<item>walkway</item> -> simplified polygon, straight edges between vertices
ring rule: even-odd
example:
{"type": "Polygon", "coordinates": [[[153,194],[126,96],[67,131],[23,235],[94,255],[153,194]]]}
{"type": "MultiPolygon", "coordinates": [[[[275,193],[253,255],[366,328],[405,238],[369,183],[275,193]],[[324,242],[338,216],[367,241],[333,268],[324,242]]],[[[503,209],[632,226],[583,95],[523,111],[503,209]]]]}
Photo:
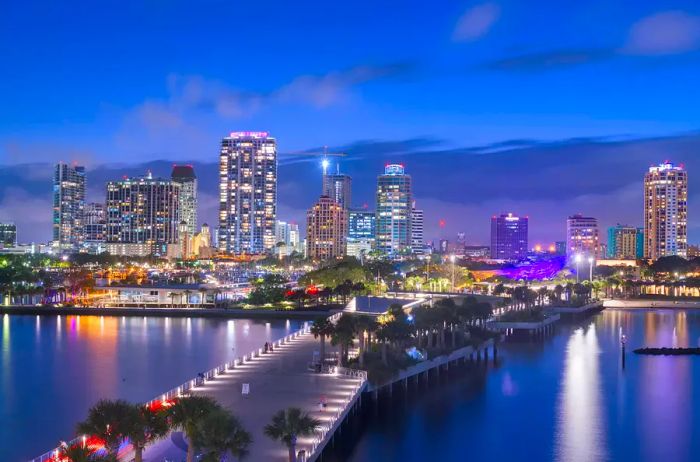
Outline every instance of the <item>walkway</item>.
{"type": "MultiPolygon", "coordinates": [[[[263,434],[263,427],[269,423],[273,414],[282,409],[293,406],[301,408],[325,424],[330,423],[338,412],[342,410],[349,399],[353,397],[358,386],[362,383],[361,379],[343,375],[310,373],[307,368],[313,357],[313,352],[319,349],[319,341],[308,332],[274,349],[273,353],[264,354],[232,369],[196,388],[195,393],[211,396],[241,419],[243,426],[252,434],[253,442],[246,460],[253,461],[286,461],[288,457],[287,449],[280,443],[272,440],[263,434]],[[319,404],[323,396],[327,404],[326,408],[321,412],[319,404]],[[249,384],[249,395],[242,395],[243,384],[249,384]]],[[[182,442],[175,433],[171,438],[155,444],[147,449],[144,459],[149,462],[161,462],[165,460],[179,462],[185,459],[182,442]]],[[[300,438],[297,450],[306,449],[308,455],[312,447],[314,438],[300,438]]]]}

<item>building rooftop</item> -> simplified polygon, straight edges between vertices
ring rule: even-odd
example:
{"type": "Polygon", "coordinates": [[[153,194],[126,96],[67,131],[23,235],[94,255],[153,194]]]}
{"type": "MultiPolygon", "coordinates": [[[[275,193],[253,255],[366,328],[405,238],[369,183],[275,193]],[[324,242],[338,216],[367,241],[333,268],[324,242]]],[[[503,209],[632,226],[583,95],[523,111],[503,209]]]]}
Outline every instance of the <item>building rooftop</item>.
{"type": "Polygon", "coordinates": [[[196,177],[193,166],[191,165],[180,165],[174,164],[172,170],[171,177],[174,179],[195,179],[196,177]]]}

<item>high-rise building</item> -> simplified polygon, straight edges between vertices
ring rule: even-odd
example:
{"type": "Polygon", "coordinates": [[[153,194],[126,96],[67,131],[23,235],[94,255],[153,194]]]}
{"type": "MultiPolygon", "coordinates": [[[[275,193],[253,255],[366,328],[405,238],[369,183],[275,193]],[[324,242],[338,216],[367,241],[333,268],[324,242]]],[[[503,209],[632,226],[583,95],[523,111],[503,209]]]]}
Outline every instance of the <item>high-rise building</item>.
{"type": "Polygon", "coordinates": [[[298,224],[281,221],[277,220],[275,227],[275,237],[276,245],[275,254],[281,257],[290,255],[294,252],[304,253],[300,246],[300,236],[298,224]]]}
{"type": "Polygon", "coordinates": [[[412,252],[417,255],[425,255],[424,232],[424,213],[422,209],[417,209],[414,201],[413,200],[411,215],[411,244],[412,252]]]}
{"type": "Polygon", "coordinates": [[[316,260],[327,260],[344,256],[346,251],[346,238],[348,229],[347,210],[330,197],[322,195],[313,207],[307,211],[307,257],[316,260]]]}
{"type": "Polygon", "coordinates": [[[166,255],[168,245],[179,243],[178,236],[180,222],[179,215],[179,200],[180,184],[168,179],[154,178],[149,171],[147,176],[107,182],[106,221],[106,249],[110,254],[135,256],[156,255],[166,255]]]}
{"type": "Polygon", "coordinates": [[[526,257],[528,252],[528,229],[529,221],[528,217],[521,217],[510,213],[497,216],[493,216],[491,220],[491,244],[490,251],[492,259],[507,260],[516,260],[526,257]]]}
{"type": "Polygon", "coordinates": [[[554,242],[555,254],[560,255],[566,255],[567,251],[567,245],[566,241],[558,241],[554,242]]]}
{"type": "Polygon", "coordinates": [[[186,223],[188,232],[192,237],[196,233],[197,227],[197,217],[198,199],[197,192],[198,182],[192,165],[174,165],[172,170],[171,177],[172,181],[180,184],[179,207],[181,220],[186,223]]]}
{"type": "Polygon", "coordinates": [[[635,227],[618,224],[615,226],[608,228],[607,253],[607,258],[618,259],[634,259],[643,258],[643,229],[635,227]]]}
{"type": "Polygon", "coordinates": [[[370,252],[374,246],[376,229],[376,213],[372,211],[352,209],[348,212],[348,229],[347,246],[346,251],[347,255],[355,257],[359,259],[370,252]]]}
{"type": "Polygon", "coordinates": [[[104,250],[104,246],[106,237],[106,220],[105,205],[101,203],[89,203],[85,205],[84,220],[84,244],[89,252],[100,253],[104,250]]]}
{"type": "Polygon", "coordinates": [[[584,259],[593,258],[600,258],[600,242],[597,218],[588,217],[578,214],[568,217],[567,222],[567,261],[572,262],[578,254],[584,259]]]}
{"type": "Polygon", "coordinates": [[[0,223],[0,248],[11,248],[17,246],[17,229],[15,224],[9,223],[0,223]]]}
{"type": "Polygon", "coordinates": [[[688,183],[688,176],[683,166],[677,166],[667,161],[656,166],[651,166],[645,176],[644,185],[644,257],[655,260],[661,257],[676,255],[683,257],[687,257],[688,183]]]}
{"type": "Polygon", "coordinates": [[[304,246],[303,246],[300,232],[298,223],[289,223],[289,242],[293,252],[297,252],[303,255],[304,251],[304,246]]]}
{"type": "Polygon", "coordinates": [[[275,244],[275,228],[277,197],[277,157],[276,140],[266,132],[234,132],[222,140],[220,155],[220,196],[218,245],[221,252],[241,254],[261,254],[271,249],[275,244]]]}
{"type": "Polygon", "coordinates": [[[77,250],[81,245],[84,239],[83,217],[85,204],[86,178],[85,168],[81,166],[71,165],[64,163],[59,163],[55,165],[53,185],[53,246],[61,250],[77,250]]]}
{"type": "Polygon", "coordinates": [[[324,173],[323,178],[322,191],[322,195],[330,197],[344,208],[347,209],[351,207],[351,200],[352,180],[349,175],[339,173],[333,174],[324,173]]]}
{"type": "Polygon", "coordinates": [[[390,256],[395,256],[410,251],[412,237],[411,226],[412,185],[411,176],[405,173],[404,166],[399,164],[387,164],[383,175],[378,176],[376,203],[377,207],[376,214],[376,249],[390,256]]]}

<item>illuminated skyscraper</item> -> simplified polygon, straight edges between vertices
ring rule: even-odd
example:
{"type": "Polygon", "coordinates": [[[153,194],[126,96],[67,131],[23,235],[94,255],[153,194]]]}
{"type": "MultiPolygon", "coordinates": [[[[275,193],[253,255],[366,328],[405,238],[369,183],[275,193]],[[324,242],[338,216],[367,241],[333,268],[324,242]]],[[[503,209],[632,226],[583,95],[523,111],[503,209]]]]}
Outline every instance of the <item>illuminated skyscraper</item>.
{"type": "Polygon", "coordinates": [[[424,213],[422,209],[417,209],[414,201],[413,200],[411,214],[411,244],[412,252],[417,255],[421,255],[425,254],[424,233],[424,213]]]}
{"type": "Polygon", "coordinates": [[[528,248],[528,229],[529,221],[528,217],[520,217],[510,213],[497,216],[493,216],[491,220],[491,249],[490,247],[491,258],[502,260],[516,260],[527,256],[528,248]]]}
{"type": "Polygon", "coordinates": [[[586,260],[589,258],[599,258],[600,254],[600,242],[597,218],[587,217],[577,214],[567,218],[567,261],[572,262],[578,254],[586,260]]]}
{"type": "Polygon", "coordinates": [[[106,229],[106,220],[105,205],[102,203],[88,203],[85,208],[84,219],[84,244],[88,251],[92,253],[101,253],[104,249],[106,229]]]}
{"type": "Polygon", "coordinates": [[[117,255],[144,256],[149,255],[166,255],[168,244],[178,244],[179,210],[179,197],[180,185],[168,179],[153,178],[149,171],[145,177],[127,178],[120,181],[107,182],[106,219],[106,249],[110,254],[117,255]]]}
{"type": "Polygon", "coordinates": [[[347,211],[333,199],[322,195],[317,202],[307,213],[307,257],[316,260],[327,260],[344,256],[346,251],[346,238],[348,230],[347,211]]]}
{"type": "Polygon", "coordinates": [[[172,181],[180,184],[180,194],[179,199],[180,203],[179,207],[181,220],[185,222],[187,226],[187,231],[191,237],[196,233],[197,225],[197,209],[198,205],[197,192],[198,181],[193,168],[191,165],[174,165],[172,170],[171,177],[172,181]]]}
{"type": "Polygon", "coordinates": [[[676,255],[683,257],[687,257],[688,179],[687,173],[682,166],[676,166],[668,161],[656,166],[650,167],[644,182],[644,257],[655,260],[661,257],[676,255]]]}
{"type": "Polygon", "coordinates": [[[275,246],[275,228],[277,197],[277,161],[276,140],[266,132],[234,132],[222,140],[220,155],[220,196],[218,245],[220,251],[238,254],[261,254],[275,246]]]}
{"type": "Polygon", "coordinates": [[[615,259],[632,259],[643,258],[643,229],[635,227],[621,225],[619,224],[608,229],[607,257],[615,259]]]}
{"type": "Polygon", "coordinates": [[[362,210],[351,210],[348,213],[349,219],[347,245],[346,251],[347,255],[355,257],[359,259],[370,252],[374,246],[376,229],[376,213],[372,211],[362,210]]]}
{"type": "Polygon", "coordinates": [[[69,165],[65,163],[59,163],[55,166],[53,186],[53,246],[61,250],[78,250],[84,239],[83,219],[85,203],[86,179],[85,168],[81,166],[69,165]]]}
{"type": "Polygon", "coordinates": [[[412,238],[411,223],[412,189],[411,176],[406,174],[403,164],[390,164],[385,167],[384,173],[378,177],[376,201],[377,205],[376,238],[376,249],[390,256],[394,256],[410,251],[412,238]]]}
{"type": "Polygon", "coordinates": [[[330,197],[347,210],[351,205],[351,198],[352,180],[350,176],[345,174],[338,173],[334,174],[324,174],[323,176],[322,195],[330,197]]]}
{"type": "Polygon", "coordinates": [[[15,224],[9,223],[0,223],[0,249],[5,248],[11,248],[17,246],[17,229],[15,224]]]}

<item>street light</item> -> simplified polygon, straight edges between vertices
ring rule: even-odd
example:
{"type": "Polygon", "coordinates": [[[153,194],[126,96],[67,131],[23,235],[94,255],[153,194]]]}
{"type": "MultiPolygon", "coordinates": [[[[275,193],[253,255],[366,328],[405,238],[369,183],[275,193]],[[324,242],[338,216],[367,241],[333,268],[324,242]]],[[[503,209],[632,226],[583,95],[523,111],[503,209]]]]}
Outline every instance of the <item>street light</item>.
{"type": "Polygon", "coordinates": [[[582,259],[582,258],[581,254],[577,254],[575,255],[576,271],[576,278],[577,284],[579,281],[579,265],[582,259]]]}
{"type": "Polygon", "coordinates": [[[592,283],[592,274],[594,259],[592,256],[588,258],[589,268],[590,272],[589,275],[589,279],[592,283]]]}
{"type": "Polygon", "coordinates": [[[450,259],[452,266],[452,291],[454,294],[455,288],[455,255],[453,254],[454,255],[450,255],[450,259]]]}

